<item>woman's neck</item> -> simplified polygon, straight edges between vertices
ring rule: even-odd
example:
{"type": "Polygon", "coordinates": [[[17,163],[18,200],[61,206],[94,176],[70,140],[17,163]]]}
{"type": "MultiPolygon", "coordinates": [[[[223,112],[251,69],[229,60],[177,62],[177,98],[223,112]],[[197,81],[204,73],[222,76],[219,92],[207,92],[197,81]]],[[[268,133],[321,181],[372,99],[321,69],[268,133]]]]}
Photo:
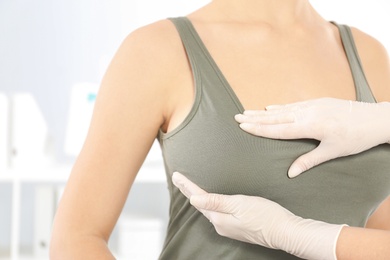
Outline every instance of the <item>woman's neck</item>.
{"type": "Polygon", "coordinates": [[[307,0],[213,0],[209,7],[212,6],[220,12],[221,16],[233,21],[246,23],[259,22],[267,23],[274,26],[283,26],[310,20],[318,15],[307,0]]]}

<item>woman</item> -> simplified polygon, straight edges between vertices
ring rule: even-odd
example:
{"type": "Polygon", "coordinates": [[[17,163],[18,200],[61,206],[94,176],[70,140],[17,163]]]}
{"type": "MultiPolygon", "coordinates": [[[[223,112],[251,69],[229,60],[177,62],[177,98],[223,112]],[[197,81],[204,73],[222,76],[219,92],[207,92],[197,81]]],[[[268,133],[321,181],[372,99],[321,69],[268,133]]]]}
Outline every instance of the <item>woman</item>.
{"type": "MultiPolygon", "coordinates": [[[[326,96],[350,100],[375,101],[364,79],[348,28],[327,22],[319,16],[306,0],[215,0],[186,17],[158,22],[135,31],[125,40],[115,56],[103,80],[97,99],[88,137],[73,169],[55,218],[50,256],[54,259],[112,259],[107,242],[138,171],[153,141],[158,134],[165,162],[171,198],[170,219],[166,240],[160,259],[296,259],[293,255],[220,237],[205,218],[189,204],[187,198],[174,188],[170,179],[172,172],[180,171],[207,191],[228,194],[242,194],[266,197],[281,204],[298,215],[337,224],[364,225],[369,213],[385,195],[390,183],[383,170],[377,169],[373,183],[365,191],[361,188],[367,184],[363,175],[340,175],[340,168],[350,172],[366,167],[374,158],[381,165],[387,165],[388,151],[382,148],[364,156],[354,165],[347,160],[313,168],[313,173],[301,176],[299,181],[289,179],[286,174],[288,167],[297,155],[310,150],[318,144],[314,141],[284,141],[264,139],[246,134],[235,124],[234,115],[250,109],[326,96]],[[363,202],[357,210],[349,197],[355,195],[363,202]],[[343,45],[347,46],[348,60],[343,45]],[[311,201],[301,202],[309,196],[311,201]],[[328,174],[316,174],[317,170],[328,174]]],[[[390,100],[388,72],[375,69],[385,67],[384,50],[378,42],[360,31],[352,29],[367,78],[377,101],[390,100]]]]}

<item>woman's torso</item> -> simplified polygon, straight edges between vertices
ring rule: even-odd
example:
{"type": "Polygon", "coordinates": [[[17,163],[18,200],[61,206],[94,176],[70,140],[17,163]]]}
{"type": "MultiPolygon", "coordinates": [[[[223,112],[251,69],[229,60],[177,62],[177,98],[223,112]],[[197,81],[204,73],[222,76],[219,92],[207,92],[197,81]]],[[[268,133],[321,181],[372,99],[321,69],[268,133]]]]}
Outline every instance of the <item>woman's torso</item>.
{"type": "MultiPolygon", "coordinates": [[[[368,216],[389,193],[390,179],[387,173],[390,168],[390,163],[386,161],[390,153],[389,147],[384,145],[361,154],[331,161],[313,169],[298,178],[291,180],[287,178],[287,169],[296,157],[314,148],[319,142],[311,140],[279,141],[251,136],[241,131],[232,116],[246,109],[262,109],[265,105],[286,103],[325,96],[347,99],[362,99],[356,93],[354,79],[340,39],[337,27],[330,25],[313,38],[308,38],[303,34],[295,34],[292,41],[290,35],[262,35],[249,38],[244,37],[248,32],[218,24],[210,26],[199,23],[195,24],[196,30],[188,20],[182,19],[178,22],[187,38],[187,53],[192,66],[181,66],[177,73],[187,73],[186,87],[179,87],[177,96],[182,98],[172,115],[167,134],[160,132],[160,141],[164,157],[171,197],[170,222],[166,242],[160,259],[285,259],[290,256],[284,253],[227,239],[217,235],[212,226],[202,215],[189,205],[188,201],[172,186],[169,176],[174,171],[180,171],[207,191],[228,194],[244,194],[264,197],[275,201],[302,217],[318,219],[334,223],[344,223],[363,227],[368,216]],[[195,93],[191,87],[193,74],[195,83],[195,93]],[[267,41],[271,37],[275,41],[267,41]]],[[[366,87],[364,101],[370,102],[374,100],[363,76],[360,88],[366,87]]]]}

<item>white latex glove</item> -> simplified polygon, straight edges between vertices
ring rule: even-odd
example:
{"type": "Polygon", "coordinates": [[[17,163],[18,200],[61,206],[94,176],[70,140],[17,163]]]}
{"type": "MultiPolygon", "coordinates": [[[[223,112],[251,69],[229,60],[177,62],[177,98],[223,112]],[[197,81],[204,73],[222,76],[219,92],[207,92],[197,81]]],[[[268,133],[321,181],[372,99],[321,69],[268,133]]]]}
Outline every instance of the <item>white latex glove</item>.
{"type": "Polygon", "coordinates": [[[275,249],[279,249],[299,257],[306,259],[336,259],[336,245],[338,237],[343,225],[335,225],[309,219],[304,219],[295,215],[275,202],[259,197],[246,196],[242,195],[228,195],[210,194],[203,190],[179,173],[174,173],[172,177],[173,182],[190,201],[190,203],[194,206],[206,216],[214,226],[218,234],[234,239],[275,249]]]}
{"type": "Polygon", "coordinates": [[[381,144],[390,143],[390,102],[374,103],[368,103],[330,98],[321,98],[313,100],[285,105],[269,106],[263,111],[246,111],[242,114],[236,115],[235,119],[239,122],[242,129],[252,134],[259,136],[276,139],[299,139],[304,138],[315,139],[321,141],[320,145],[315,149],[299,157],[291,166],[288,172],[289,177],[292,178],[313,167],[326,161],[336,158],[359,153],[381,144]]]}

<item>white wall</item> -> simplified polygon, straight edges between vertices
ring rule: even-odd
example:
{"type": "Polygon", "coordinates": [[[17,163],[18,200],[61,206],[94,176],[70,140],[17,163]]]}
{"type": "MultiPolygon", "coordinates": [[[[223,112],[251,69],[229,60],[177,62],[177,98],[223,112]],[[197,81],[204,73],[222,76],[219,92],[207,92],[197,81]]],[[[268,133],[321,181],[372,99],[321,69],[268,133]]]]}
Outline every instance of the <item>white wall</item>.
{"type": "Polygon", "coordinates": [[[357,28],[371,35],[381,41],[390,52],[390,34],[387,29],[390,22],[390,18],[389,14],[390,10],[390,1],[386,0],[355,0],[351,1],[329,0],[311,0],[312,5],[317,9],[322,16],[328,20],[332,20],[341,23],[347,24],[357,28]]]}
{"type": "MultiPolygon", "coordinates": [[[[19,91],[31,91],[38,101],[49,126],[49,130],[55,141],[56,158],[61,162],[74,160],[63,155],[63,147],[70,91],[71,86],[79,81],[99,82],[109,60],[125,35],[137,27],[158,19],[185,14],[210,1],[154,0],[37,0],[33,1],[21,0],[0,0],[0,91],[10,94],[19,91]]],[[[351,1],[329,0],[313,0],[312,3],[326,19],[355,26],[378,38],[390,51],[390,34],[386,25],[390,24],[390,2],[386,0],[357,0],[351,1]]],[[[0,185],[0,247],[8,246],[9,208],[10,189],[5,185],[0,185]]],[[[23,223],[22,243],[29,244],[32,238],[30,219],[25,217],[23,223]]],[[[31,189],[27,188],[23,196],[24,205],[32,205],[31,189]]],[[[24,216],[30,216],[32,209],[27,206],[23,209],[24,216]]]]}

